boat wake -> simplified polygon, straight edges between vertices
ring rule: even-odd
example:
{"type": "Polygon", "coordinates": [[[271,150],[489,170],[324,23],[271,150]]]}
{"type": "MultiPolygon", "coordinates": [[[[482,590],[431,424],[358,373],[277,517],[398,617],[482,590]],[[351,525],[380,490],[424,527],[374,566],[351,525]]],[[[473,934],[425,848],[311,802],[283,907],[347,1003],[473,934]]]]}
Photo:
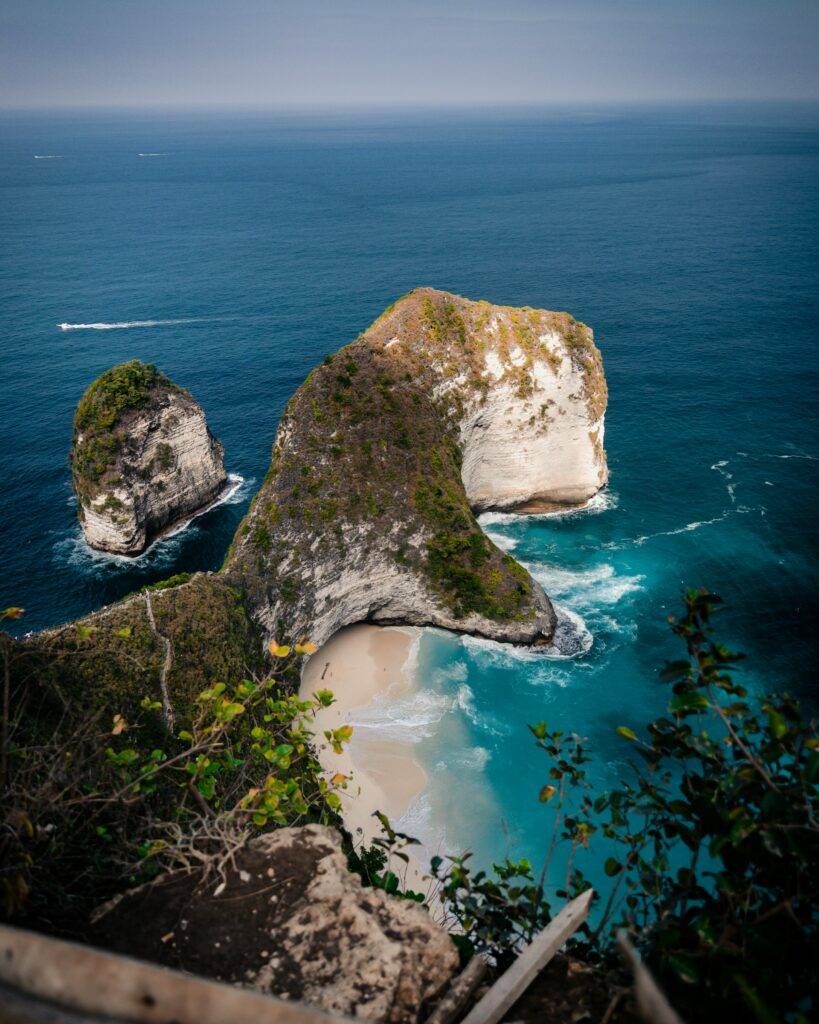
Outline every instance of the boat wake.
{"type": "Polygon", "coordinates": [[[115,330],[179,325],[208,322],[215,318],[179,318],[177,319],[151,320],[141,320],[114,322],[104,322],[72,323],[64,322],[57,325],[61,331],[88,330],[115,330]]]}

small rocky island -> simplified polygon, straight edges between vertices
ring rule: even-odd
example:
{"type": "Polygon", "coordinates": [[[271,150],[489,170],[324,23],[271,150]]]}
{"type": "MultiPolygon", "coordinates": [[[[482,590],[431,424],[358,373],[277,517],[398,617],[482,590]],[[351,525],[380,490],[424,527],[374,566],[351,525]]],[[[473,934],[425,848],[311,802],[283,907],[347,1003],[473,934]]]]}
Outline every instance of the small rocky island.
{"type": "Polygon", "coordinates": [[[98,550],[129,556],[139,555],[152,541],[192,515],[206,509],[227,486],[222,445],[209,431],[202,408],[187,391],[178,387],[154,367],[134,360],[109,369],[90,385],[80,401],[75,414],[71,466],[80,522],[88,545],[98,550]]]}

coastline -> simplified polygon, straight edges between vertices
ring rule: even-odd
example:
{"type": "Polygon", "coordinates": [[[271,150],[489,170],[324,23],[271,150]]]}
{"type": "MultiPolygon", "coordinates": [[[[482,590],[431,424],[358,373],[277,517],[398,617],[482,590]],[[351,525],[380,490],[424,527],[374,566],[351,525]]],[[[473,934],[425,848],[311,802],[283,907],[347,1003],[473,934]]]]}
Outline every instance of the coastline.
{"type": "MultiPolygon", "coordinates": [[[[301,699],[310,699],[317,689],[330,689],[335,697],[333,705],[316,711],[314,747],[323,769],[331,777],[340,772],[350,778],[347,787],[338,791],[342,804],[340,814],[356,846],[369,845],[383,833],[374,812],[379,811],[386,815],[394,827],[416,796],[425,789],[428,781],[426,773],[414,758],[412,744],[392,740],[371,739],[353,725],[353,736],[340,754],[335,754],[323,733],[354,722],[356,711],[368,705],[381,694],[400,695],[411,689],[414,648],[421,634],[417,628],[356,624],[338,632],[310,658],[303,671],[299,694],[301,699]]],[[[410,862],[393,861],[390,867],[400,878],[404,886],[429,896],[433,889],[428,872],[407,850],[410,862]]]]}

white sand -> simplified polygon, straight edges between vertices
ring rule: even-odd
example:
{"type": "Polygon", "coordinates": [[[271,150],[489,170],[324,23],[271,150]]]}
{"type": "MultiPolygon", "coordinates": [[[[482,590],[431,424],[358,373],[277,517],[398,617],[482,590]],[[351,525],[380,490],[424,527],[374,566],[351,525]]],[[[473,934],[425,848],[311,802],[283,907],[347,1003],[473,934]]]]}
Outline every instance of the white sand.
{"type": "MultiPolygon", "coordinates": [[[[318,758],[329,778],[340,772],[350,778],[346,790],[340,790],[343,820],[355,843],[367,846],[383,833],[374,811],[385,813],[394,827],[411,802],[427,785],[427,775],[414,758],[411,744],[373,739],[355,734],[341,754],[335,754],[323,731],[338,728],[354,719],[354,712],[369,703],[380,694],[389,691],[391,697],[398,696],[410,689],[412,682],[409,673],[413,643],[418,639],[419,631],[411,628],[381,627],[359,624],[342,630],[310,658],[303,673],[299,697],[308,700],[317,689],[330,689],[335,697],[335,703],[317,712],[315,722],[315,744],[318,758]]],[[[389,868],[401,877],[405,887],[428,894],[434,890],[428,874],[413,857],[409,849],[410,861],[406,867],[400,859],[394,859],[389,868]]]]}

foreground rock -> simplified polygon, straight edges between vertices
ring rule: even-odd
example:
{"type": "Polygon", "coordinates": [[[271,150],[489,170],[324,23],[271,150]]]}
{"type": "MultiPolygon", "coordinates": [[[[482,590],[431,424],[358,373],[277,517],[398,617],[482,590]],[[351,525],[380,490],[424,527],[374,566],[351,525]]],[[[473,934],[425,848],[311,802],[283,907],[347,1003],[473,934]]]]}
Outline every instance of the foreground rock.
{"type": "Polygon", "coordinates": [[[113,901],[97,915],[92,941],[102,947],[191,972],[372,1021],[402,1024],[421,1020],[425,1010],[439,996],[458,967],[458,954],[451,940],[420,906],[362,886],[359,877],[348,872],[337,831],[311,824],[301,828],[288,828],[256,838],[236,853],[232,866],[204,877],[201,871],[166,875],[113,901]]]}
{"type": "Polygon", "coordinates": [[[555,631],[555,615],[547,596],[524,568],[489,541],[475,520],[476,511],[583,502],[608,480],[603,435],[607,394],[601,359],[589,328],[564,313],[496,306],[429,289],[417,289],[388,309],[363,335],[318,366],[288,404],[277,435],[270,472],[236,538],[224,570],[244,593],[269,638],[305,634],[320,644],[345,625],[356,622],[428,624],[517,643],[549,642],[555,631]]]}
{"type": "Polygon", "coordinates": [[[222,446],[208,429],[202,409],[187,391],[177,387],[154,367],[135,360],[109,369],[87,389],[76,410],[71,463],[79,517],[87,543],[98,550],[132,556],[140,554],[154,538],[209,506],[227,486],[222,446]]]}

